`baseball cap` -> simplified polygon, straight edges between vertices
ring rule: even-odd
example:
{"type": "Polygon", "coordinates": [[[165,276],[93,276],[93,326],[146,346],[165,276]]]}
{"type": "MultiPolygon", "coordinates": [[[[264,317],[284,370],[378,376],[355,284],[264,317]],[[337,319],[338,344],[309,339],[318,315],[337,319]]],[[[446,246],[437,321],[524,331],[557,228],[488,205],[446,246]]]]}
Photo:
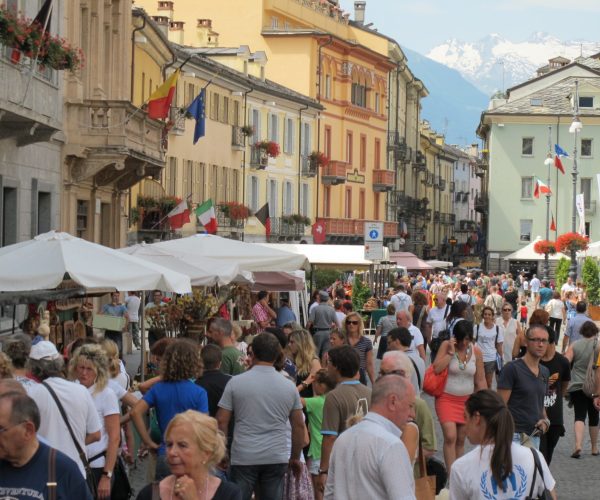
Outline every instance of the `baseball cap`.
{"type": "Polygon", "coordinates": [[[55,346],[52,342],[48,341],[41,341],[36,344],[32,346],[29,357],[34,360],[45,360],[43,359],[51,360],[59,358],[60,356],[55,346]]]}
{"type": "Polygon", "coordinates": [[[328,292],[324,291],[320,291],[319,294],[320,299],[323,300],[327,301],[330,298],[328,292]]]}

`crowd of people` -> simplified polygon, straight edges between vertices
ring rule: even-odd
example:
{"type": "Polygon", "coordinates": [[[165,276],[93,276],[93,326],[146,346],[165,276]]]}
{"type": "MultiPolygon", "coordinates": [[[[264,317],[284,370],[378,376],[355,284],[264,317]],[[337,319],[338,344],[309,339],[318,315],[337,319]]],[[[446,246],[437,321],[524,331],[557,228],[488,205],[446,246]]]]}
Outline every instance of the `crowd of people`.
{"type": "MultiPolygon", "coordinates": [[[[316,292],[309,306],[307,324],[303,327],[285,299],[276,306],[268,292],[259,292],[252,310],[255,330],[245,337],[236,323],[221,317],[209,320],[204,343],[185,338],[163,338],[155,331],[150,341],[148,378],[132,383],[122,361],[122,332],[108,332],[104,339],[89,337],[77,340],[62,354],[46,337],[18,334],[5,339],[0,356],[0,498],[126,499],[136,494],[138,499],[223,499],[227,500],[396,499],[430,498],[445,487],[451,499],[538,498],[545,492],[555,499],[555,481],[549,469],[557,443],[566,431],[562,400],[574,407],[574,460],[587,453],[584,422],[588,421],[591,455],[598,455],[600,384],[598,327],[586,314],[585,288],[569,279],[558,291],[536,277],[439,273],[402,278],[380,301],[383,312],[375,324],[365,311],[354,311],[347,290],[336,285],[316,292]],[[135,460],[146,460],[147,486],[133,493],[127,469],[135,460]],[[441,426],[443,463],[437,458],[436,425],[441,426]],[[435,395],[432,407],[423,392],[435,395]],[[475,447],[465,454],[466,439],[475,447]]],[[[138,315],[139,297],[133,292],[122,305],[117,293],[104,308],[107,313],[125,316],[136,345],[139,340],[138,315]]],[[[157,291],[147,307],[161,307],[162,295],[157,291]]]]}

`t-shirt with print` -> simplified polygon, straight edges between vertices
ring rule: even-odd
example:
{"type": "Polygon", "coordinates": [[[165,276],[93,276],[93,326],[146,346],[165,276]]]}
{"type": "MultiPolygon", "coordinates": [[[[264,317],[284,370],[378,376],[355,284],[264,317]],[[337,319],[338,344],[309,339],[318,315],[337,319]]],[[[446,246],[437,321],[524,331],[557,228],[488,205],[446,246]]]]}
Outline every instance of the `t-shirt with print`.
{"type": "MultiPolygon", "coordinates": [[[[162,381],[157,383],[144,395],[143,399],[151,408],[155,408],[159,427],[163,436],[170,421],[175,415],[191,409],[203,413],[208,414],[208,398],[205,389],[188,380],[182,380],[180,381],[162,381]]],[[[165,451],[164,442],[159,449],[159,455],[164,455],[165,451]]]]}
{"type": "Polygon", "coordinates": [[[504,341],[503,333],[504,331],[503,327],[495,324],[489,329],[482,323],[474,326],[474,337],[483,354],[483,362],[491,362],[496,360],[497,349],[496,348],[496,344],[504,341]]]}
{"type": "Polygon", "coordinates": [[[520,358],[505,365],[498,377],[497,388],[511,390],[511,394],[507,405],[513,417],[516,432],[521,432],[529,434],[533,432],[536,423],[543,418],[544,399],[547,393],[549,370],[544,366],[540,364],[538,377],[531,371],[522,358],[520,358]]]}
{"type": "MultiPolygon", "coordinates": [[[[8,462],[0,459],[0,498],[24,500],[29,499],[46,499],[50,498],[47,486],[50,447],[39,442],[39,447],[31,459],[23,467],[14,467],[8,462]]],[[[55,461],[55,477],[56,487],[55,491],[57,500],[92,500],[92,496],[82,475],[76,463],[64,454],[57,450],[55,461]]]]}
{"type": "Polygon", "coordinates": [[[342,433],[346,428],[346,423],[348,418],[353,416],[359,411],[365,416],[370,406],[371,396],[371,389],[362,384],[357,380],[343,381],[334,389],[328,393],[325,399],[323,414],[323,420],[321,428],[321,434],[326,435],[332,435],[336,436],[342,433]]]}
{"type": "Polygon", "coordinates": [[[322,437],[321,430],[323,415],[323,411],[325,400],[325,395],[320,395],[315,397],[305,398],[304,401],[308,418],[308,426],[310,437],[310,443],[308,455],[311,458],[319,460],[321,456],[322,437]]]}
{"type": "MultiPolygon", "coordinates": [[[[513,466],[512,471],[502,484],[498,484],[493,477],[490,465],[493,445],[477,446],[471,451],[455,461],[452,466],[450,477],[450,500],[481,499],[508,500],[528,498],[534,476],[535,464],[531,449],[512,442],[511,451],[513,466]]],[[[533,494],[533,498],[539,498],[544,489],[553,490],[556,483],[542,455],[537,449],[533,451],[538,454],[543,473],[543,479],[537,472],[533,494]]]]}
{"type": "Polygon", "coordinates": [[[244,358],[243,353],[236,348],[232,346],[227,346],[222,349],[222,354],[221,371],[226,374],[233,375],[237,375],[245,371],[245,367],[243,362],[244,358]]]}
{"type": "Polygon", "coordinates": [[[549,379],[547,392],[543,402],[546,409],[547,416],[552,425],[563,425],[563,399],[562,384],[571,380],[571,375],[570,364],[566,357],[561,354],[556,352],[553,358],[548,361],[541,360],[540,364],[546,367],[549,372],[549,379]]]}

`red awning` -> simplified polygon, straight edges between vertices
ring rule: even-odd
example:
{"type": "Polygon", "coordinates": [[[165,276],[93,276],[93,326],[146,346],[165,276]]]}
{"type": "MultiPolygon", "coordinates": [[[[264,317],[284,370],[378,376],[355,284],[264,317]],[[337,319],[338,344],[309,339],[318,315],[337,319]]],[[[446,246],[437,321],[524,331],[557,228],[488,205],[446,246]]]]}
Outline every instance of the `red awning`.
{"type": "Polygon", "coordinates": [[[428,264],[424,261],[420,259],[412,253],[408,252],[390,252],[389,260],[401,266],[405,267],[409,270],[431,270],[434,268],[428,264]]]}

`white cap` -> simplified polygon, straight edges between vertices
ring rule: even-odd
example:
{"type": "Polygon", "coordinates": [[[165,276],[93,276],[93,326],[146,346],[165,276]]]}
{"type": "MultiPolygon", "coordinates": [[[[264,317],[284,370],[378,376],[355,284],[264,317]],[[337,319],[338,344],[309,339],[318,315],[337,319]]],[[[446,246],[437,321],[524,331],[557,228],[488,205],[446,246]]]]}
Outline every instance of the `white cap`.
{"type": "Polygon", "coordinates": [[[55,346],[52,342],[48,341],[41,341],[36,344],[32,346],[29,356],[31,359],[38,360],[45,360],[43,359],[53,360],[59,358],[60,356],[55,346]]]}

